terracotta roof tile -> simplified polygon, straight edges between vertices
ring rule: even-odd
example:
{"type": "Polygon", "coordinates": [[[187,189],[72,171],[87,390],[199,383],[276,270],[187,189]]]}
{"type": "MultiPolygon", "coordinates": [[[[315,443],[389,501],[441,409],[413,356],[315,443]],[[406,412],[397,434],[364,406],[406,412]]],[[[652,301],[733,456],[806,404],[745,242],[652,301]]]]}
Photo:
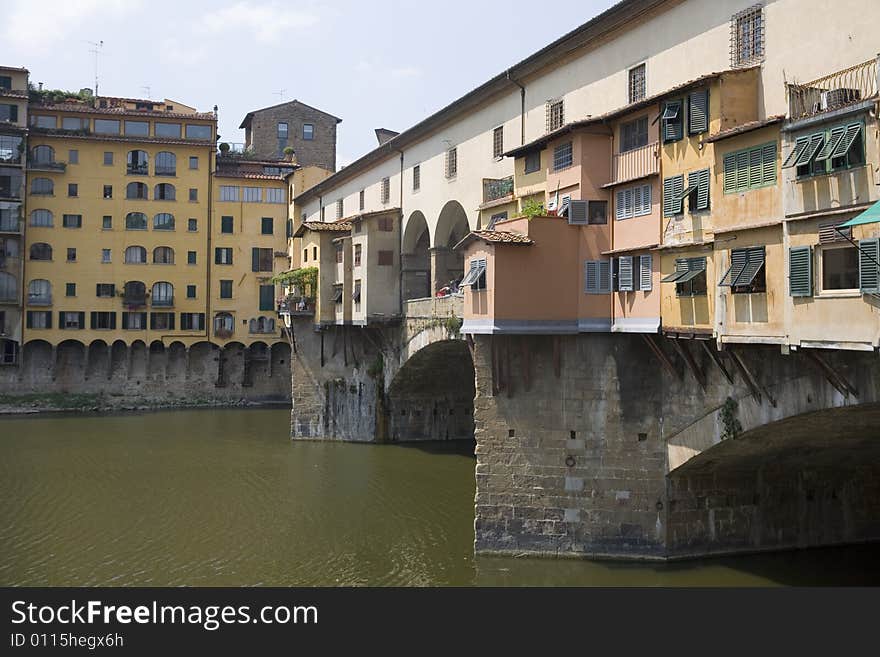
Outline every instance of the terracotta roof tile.
{"type": "Polygon", "coordinates": [[[534,244],[534,241],[526,235],[508,231],[486,230],[472,231],[467,235],[457,244],[452,248],[457,249],[474,239],[478,239],[488,243],[497,244],[502,244],[521,245],[526,246],[534,244]]]}
{"type": "Polygon", "coordinates": [[[184,113],[153,110],[143,110],[127,109],[123,107],[109,107],[105,108],[93,107],[84,103],[57,103],[55,104],[32,104],[29,111],[56,111],[95,114],[160,118],[161,117],[182,119],[215,121],[216,119],[213,113],[209,112],[184,113]]]}
{"type": "Polygon", "coordinates": [[[749,122],[709,135],[706,139],[707,142],[714,142],[742,134],[784,121],[784,115],[774,115],[761,120],[757,120],[749,122]]]}

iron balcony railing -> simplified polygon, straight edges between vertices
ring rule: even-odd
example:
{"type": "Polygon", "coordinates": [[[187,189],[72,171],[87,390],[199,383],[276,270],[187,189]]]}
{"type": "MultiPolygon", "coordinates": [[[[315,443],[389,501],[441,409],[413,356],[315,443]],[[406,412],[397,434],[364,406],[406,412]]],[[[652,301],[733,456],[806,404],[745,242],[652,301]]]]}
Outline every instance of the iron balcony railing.
{"type": "Polygon", "coordinates": [[[0,149],[0,164],[20,164],[22,161],[22,157],[20,152],[16,150],[8,149],[0,149]]]}
{"type": "Polygon", "coordinates": [[[128,174],[141,175],[148,175],[149,170],[147,164],[140,164],[136,165],[128,165],[126,170],[128,174]]]}
{"type": "Polygon", "coordinates": [[[512,176],[501,179],[483,179],[483,196],[484,202],[490,202],[512,195],[514,191],[514,181],[512,176]]]}
{"type": "Polygon", "coordinates": [[[858,103],[878,95],[878,57],[854,66],[804,84],[788,84],[790,119],[800,119],[835,110],[858,103]]]}
{"type": "Polygon", "coordinates": [[[150,304],[154,307],[173,307],[174,303],[174,299],[172,295],[171,297],[160,297],[162,298],[153,297],[150,304]]]}
{"type": "Polygon", "coordinates": [[[613,182],[618,183],[641,178],[659,173],[660,166],[659,149],[659,142],[655,141],[640,147],[613,155],[613,182]]]}
{"type": "Polygon", "coordinates": [[[7,233],[21,233],[21,224],[20,220],[16,219],[12,219],[2,218],[0,221],[0,232],[7,233]]]}
{"type": "Polygon", "coordinates": [[[50,161],[29,161],[27,165],[28,170],[35,171],[48,171],[52,172],[59,171],[66,171],[66,162],[50,161]]]}
{"type": "Polygon", "coordinates": [[[52,305],[52,299],[51,294],[28,294],[28,299],[27,304],[33,306],[48,306],[52,305]]]}
{"type": "Polygon", "coordinates": [[[176,167],[171,167],[155,166],[155,175],[160,176],[176,176],[176,167]]]}

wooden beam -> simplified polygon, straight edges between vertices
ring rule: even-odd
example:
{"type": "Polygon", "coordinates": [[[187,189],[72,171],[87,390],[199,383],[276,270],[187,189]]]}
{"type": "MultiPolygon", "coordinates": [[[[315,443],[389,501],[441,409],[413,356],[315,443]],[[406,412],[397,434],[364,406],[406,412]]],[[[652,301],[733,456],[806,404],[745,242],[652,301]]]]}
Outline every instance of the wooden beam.
{"type": "Polygon", "coordinates": [[[705,351],[721,371],[730,384],[734,383],[733,377],[721,360],[720,354],[709,346],[708,341],[704,340],[699,341],[705,351]]]}
{"type": "Polygon", "coordinates": [[[851,395],[858,398],[858,392],[856,388],[849,383],[849,381],[838,372],[817,353],[811,350],[805,350],[803,349],[798,351],[804,354],[808,359],[812,363],[822,372],[831,385],[837,389],[844,397],[851,395]]]}
{"type": "Polygon", "coordinates": [[[677,379],[681,379],[682,377],[675,368],[673,364],[662,350],[659,345],[657,345],[652,336],[648,334],[641,334],[643,339],[654,354],[657,359],[672,376],[677,379]]]}
{"type": "Polygon", "coordinates": [[[744,380],[759,403],[762,403],[762,393],[767,399],[772,406],[776,408],[776,400],[770,395],[768,391],[757,379],[751,372],[745,364],[740,355],[737,351],[731,349],[729,353],[744,380]]]}
{"type": "Polygon", "coordinates": [[[693,357],[690,351],[684,342],[677,338],[673,338],[672,341],[676,350],[683,359],[694,376],[703,391],[706,391],[706,379],[693,357]]]}

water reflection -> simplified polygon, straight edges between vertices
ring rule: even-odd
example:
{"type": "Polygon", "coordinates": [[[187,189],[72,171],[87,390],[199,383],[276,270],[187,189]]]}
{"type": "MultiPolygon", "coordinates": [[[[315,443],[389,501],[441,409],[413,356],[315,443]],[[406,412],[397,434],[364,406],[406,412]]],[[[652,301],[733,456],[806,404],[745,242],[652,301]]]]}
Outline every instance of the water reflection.
{"type": "Polygon", "coordinates": [[[465,444],[386,446],[327,443],[294,443],[288,440],[289,413],[284,410],[199,410],[111,416],[9,418],[0,420],[0,585],[472,585],[707,585],[880,583],[876,546],[661,565],[560,560],[473,558],[474,446],[465,444]]]}

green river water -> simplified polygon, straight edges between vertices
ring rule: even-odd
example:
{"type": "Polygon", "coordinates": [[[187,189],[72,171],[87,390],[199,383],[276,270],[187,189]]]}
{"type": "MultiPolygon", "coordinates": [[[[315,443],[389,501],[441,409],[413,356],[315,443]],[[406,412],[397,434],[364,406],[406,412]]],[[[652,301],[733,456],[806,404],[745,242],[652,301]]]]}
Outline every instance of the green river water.
{"type": "Polygon", "coordinates": [[[289,410],[177,410],[143,414],[13,417],[0,419],[0,585],[238,586],[385,585],[602,585],[606,586],[880,584],[880,546],[863,546],[661,564],[518,558],[473,557],[474,460],[470,444],[388,445],[292,442],[288,438],[289,410]]]}

